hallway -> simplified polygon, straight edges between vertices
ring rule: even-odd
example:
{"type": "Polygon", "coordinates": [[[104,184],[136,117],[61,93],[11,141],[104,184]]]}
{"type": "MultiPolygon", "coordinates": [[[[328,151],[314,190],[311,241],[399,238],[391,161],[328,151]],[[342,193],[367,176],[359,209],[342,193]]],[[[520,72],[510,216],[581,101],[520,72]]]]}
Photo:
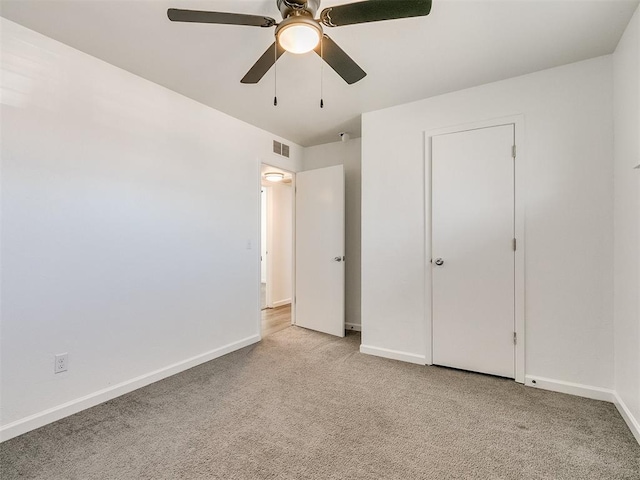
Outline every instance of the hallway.
{"type": "Polygon", "coordinates": [[[279,307],[270,309],[266,308],[261,311],[262,322],[261,323],[262,327],[261,330],[263,338],[291,326],[291,304],[290,304],[279,307]]]}

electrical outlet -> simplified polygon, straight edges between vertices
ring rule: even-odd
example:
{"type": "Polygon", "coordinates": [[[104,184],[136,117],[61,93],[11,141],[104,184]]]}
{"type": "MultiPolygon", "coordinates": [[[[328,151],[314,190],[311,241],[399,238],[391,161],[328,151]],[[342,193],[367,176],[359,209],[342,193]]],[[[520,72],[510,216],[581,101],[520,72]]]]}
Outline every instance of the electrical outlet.
{"type": "Polygon", "coordinates": [[[63,354],[59,354],[55,355],[54,368],[54,373],[59,373],[67,371],[68,365],[68,353],[61,353],[63,354]]]}

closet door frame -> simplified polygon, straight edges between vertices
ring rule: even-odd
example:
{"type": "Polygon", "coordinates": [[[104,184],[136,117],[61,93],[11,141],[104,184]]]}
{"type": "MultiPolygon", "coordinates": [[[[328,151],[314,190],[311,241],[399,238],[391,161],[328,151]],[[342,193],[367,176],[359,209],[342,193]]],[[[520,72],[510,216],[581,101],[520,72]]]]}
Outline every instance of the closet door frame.
{"type": "Polygon", "coordinates": [[[515,132],[515,153],[514,166],[515,188],[515,200],[514,219],[516,244],[515,257],[515,342],[515,381],[519,383],[525,383],[525,349],[526,345],[525,326],[525,199],[526,192],[525,177],[526,164],[525,145],[525,120],[524,115],[515,115],[427,130],[423,131],[424,149],[424,169],[425,177],[424,181],[425,247],[424,283],[425,287],[425,319],[427,336],[425,356],[427,365],[433,365],[432,269],[431,263],[432,243],[432,140],[434,136],[496,126],[513,124],[515,132]]]}

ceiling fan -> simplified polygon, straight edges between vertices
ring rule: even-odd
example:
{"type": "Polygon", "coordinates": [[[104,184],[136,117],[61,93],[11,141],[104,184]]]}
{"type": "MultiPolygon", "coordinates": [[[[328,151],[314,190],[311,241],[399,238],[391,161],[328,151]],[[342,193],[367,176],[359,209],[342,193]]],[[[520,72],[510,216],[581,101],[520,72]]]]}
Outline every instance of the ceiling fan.
{"type": "Polygon", "coordinates": [[[328,36],[323,31],[323,26],[332,27],[429,15],[431,8],[431,0],[371,0],[325,8],[321,12],[318,19],[313,18],[320,7],[320,0],[275,0],[284,20],[278,24],[275,19],[265,16],[231,13],[175,9],[169,9],[167,13],[170,20],[177,22],[207,23],[252,26],[267,28],[275,26],[275,41],[265,52],[242,79],[240,83],[257,84],[285,51],[298,54],[306,53],[313,50],[349,84],[355,83],[365,77],[366,73],[328,36]]]}

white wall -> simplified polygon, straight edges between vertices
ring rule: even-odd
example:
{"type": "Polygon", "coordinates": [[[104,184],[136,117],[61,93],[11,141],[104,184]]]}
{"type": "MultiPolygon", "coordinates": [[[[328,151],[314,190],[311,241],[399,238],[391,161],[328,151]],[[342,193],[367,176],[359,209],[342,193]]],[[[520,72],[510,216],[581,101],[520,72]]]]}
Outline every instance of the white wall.
{"type": "Polygon", "coordinates": [[[362,161],[362,344],[384,353],[386,349],[423,360],[430,337],[425,327],[427,314],[430,310],[430,297],[425,294],[425,245],[425,200],[423,131],[520,114],[525,116],[526,144],[520,146],[519,164],[525,169],[526,185],[522,186],[526,204],[526,374],[608,389],[613,387],[612,261],[613,193],[612,58],[606,56],[387,109],[363,114],[362,161]]]}
{"type": "Polygon", "coordinates": [[[359,330],[361,322],[361,184],[361,140],[357,138],[344,142],[338,142],[305,148],[303,154],[303,170],[309,170],[342,164],[345,172],[345,208],[346,212],[345,245],[346,250],[345,279],[345,319],[347,328],[359,330]]]}
{"type": "Polygon", "coordinates": [[[274,136],[6,20],[2,19],[2,184],[1,426],[4,439],[259,339],[259,171],[262,160],[296,172],[302,148],[291,144],[291,160],[270,154],[274,136]],[[53,375],[54,353],[69,353],[69,372],[53,375]]]}
{"type": "Polygon", "coordinates": [[[640,171],[633,168],[640,163],[640,10],[637,10],[619,44],[613,56],[614,80],[615,193],[614,220],[615,224],[614,237],[615,242],[614,257],[615,387],[621,409],[635,424],[636,437],[640,443],[640,171]]]}
{"type": "Polygon", "coordinates": [[[292,186],[285,184],[275,184],[268,188],[268,219],[269,245],[268,250],[270,274],[269,279],[269,284],[272,306],[276,307],[291,303],[292,295],[293,247],[293,201],[292,186]]]}

